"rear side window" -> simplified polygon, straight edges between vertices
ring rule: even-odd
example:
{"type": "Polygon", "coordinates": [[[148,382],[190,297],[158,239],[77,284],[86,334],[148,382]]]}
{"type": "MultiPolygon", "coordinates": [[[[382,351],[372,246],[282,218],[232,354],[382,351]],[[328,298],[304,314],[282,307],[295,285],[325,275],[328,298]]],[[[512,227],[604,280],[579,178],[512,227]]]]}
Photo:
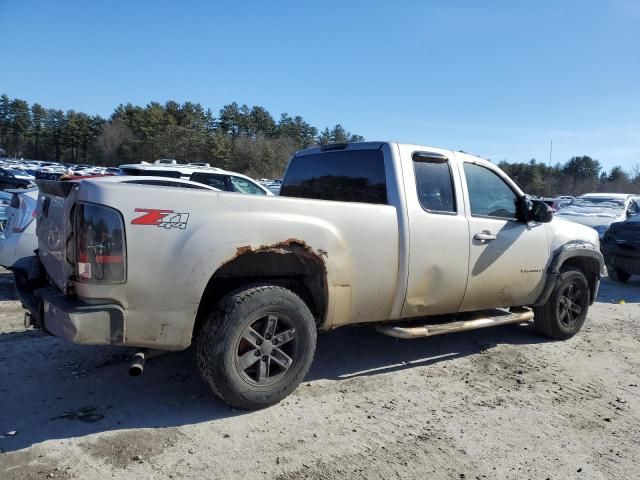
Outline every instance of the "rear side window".
{"type": "Polygon", "coordinates": [[[429,212],[442,213],[456,213],[456,207],[451,170],[449,163],[446,157],[435,156],[428,154],[418,152],[413,155],[413,161],[417,191],[419,201],[422,207],[429,212]]]}
{"type": "Polygon", "coordinates": [[[181,172],[176,170],[147,170],[128,168],[124,168],[122,171],[124,175],[137,176],[152,176],[172,178],[181,178],[181,172]]]}
{"type": "Polygon", "coordinates": [[[211,186],[220,190],[225,191],[230,191],[226,184],[226,176],[201,172],[196,172],[191,175],[190,180],[196,182],[211,186]]]}
{"type": "Polygon", "coordinates": [[[351,202],[359,202],[379,204],[387,204],[386,184],[383,154],[381,150],[341,150],[294,157],[291,161],[284,178],[280,192],[280,196],[296,197],[351,202]]]}
{"type": "Polygon", "coordinates": [[[144,170],[144,171],[143,175],[163,177],[174,178],[181,178],[182,175],[180,171],[172,170],[144,170]]]}
{"type": "Polygon", "coordinates": [[[156,181],[152,180],[130,180],[132,181],[127,181],[122,183],[133,184],[147,185],[158,186],[165,186],[167,187],[172,186],[173,182],[160,180],[156,181]]]}
{"type": "Polygon", "coordinates": [[[137,176],[144,175],[144,173],[142,170],[133,168],[122,168],[121,170],[123,174],[123,175],[132,176],[137,176]]]}

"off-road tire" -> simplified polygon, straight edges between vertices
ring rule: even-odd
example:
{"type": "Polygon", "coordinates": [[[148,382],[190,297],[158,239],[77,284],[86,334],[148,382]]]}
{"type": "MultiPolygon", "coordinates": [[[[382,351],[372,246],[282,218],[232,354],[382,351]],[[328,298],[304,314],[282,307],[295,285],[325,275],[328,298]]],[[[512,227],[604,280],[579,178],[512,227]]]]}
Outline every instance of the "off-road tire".
{"type": "Polygon", "coordinates": [[[610,267],[612,268],[607,268],[609,278],[613,281],[621,283],[627,282],[631,275],[623,270],[615,267],[610,267]]]}
{"type": "MultiPolygon", "coordinates": [[[[197,339],[196,349],[198,366],[202,377],[216,395],[232,406],[241,409],[260,409],[277,403],[290,394],[305,377],[313,360],[316,344],[316,326],[314,318],[304,301],[290,290],[276,285],[259,285],[237,290],[224,297],[206,319],[197,339]],[[251,328],[266,317],[270,322],[273,317],[279,318],[288,328],[287,332],[294,330],[293,344],[289,344],[291,361],[288,369],[275,376],[272,385],[258,385],[259,380],[250,378],[238,364],[240,358],[239,349],[243,343],[247,344],[247,332],[257,332],[251,328]]],[[[259,369],[265,358],[262,353],[256,354],[258,364],[255,368],[259,369]]],[[[256,352],[267,343],[263,338],[262,347],[250,346],[256,352]]],[[[277,335],[271,335],[274,349],[277,335]]],[[[275,361],[267,354],[269,363],[275,361]]],[[[281,368],[279,364],[273,363],[274,368],[281,368]]],[[[268,382],[269,378],[262,379],[268,382]]]]}
{"type": "Polygon", "coordinates": [[[585,322],[590,302],[590,292],[587,279],[582,271],[573,267],[563,267],[553,292],[545,305],[534,307],[534,328],[540,333],[554,339],[563,340],[573,337],[581,328],[585,322]],[[571,310],[573,321],[567,322],[567,312],[562,319],[562,312],[565,308],[567,291],[571,285],[580,292],[580,297],[570,305],[577,305],[580,309],[579,313],[571,310]]]}

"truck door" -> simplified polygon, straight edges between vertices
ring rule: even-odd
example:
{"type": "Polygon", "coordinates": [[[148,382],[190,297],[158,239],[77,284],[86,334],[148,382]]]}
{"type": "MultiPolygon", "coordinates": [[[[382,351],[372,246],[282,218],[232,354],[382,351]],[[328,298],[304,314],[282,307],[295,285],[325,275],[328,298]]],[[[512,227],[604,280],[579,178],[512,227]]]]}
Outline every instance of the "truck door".
{"type": "Polygon", "coordinates": [[[534,302],[543,288],[544,273],[549,256],[549,249],[545,225],[532,222],[526,223],[516,220],[516,200],[519,195],[502,176],[497,169],[479,162],[464,161],[462,164],[466,187],[468,207],[470,256],[467,288],[461,308],[462,312],[490,308],[526,305],[534,302]]]}
{"type": "Polygon", "coordinates": [[[441,150],[417,151],[411,145],[400,145],[409,228],[409,266],[406,297],[402,311],[403,318],[456,312],[462,302],[467,280],[469,252],[468,240],[469,236],[468,223],[464,210],[461,186],[455,165],[451,164],[452,152],[441,150]]]}

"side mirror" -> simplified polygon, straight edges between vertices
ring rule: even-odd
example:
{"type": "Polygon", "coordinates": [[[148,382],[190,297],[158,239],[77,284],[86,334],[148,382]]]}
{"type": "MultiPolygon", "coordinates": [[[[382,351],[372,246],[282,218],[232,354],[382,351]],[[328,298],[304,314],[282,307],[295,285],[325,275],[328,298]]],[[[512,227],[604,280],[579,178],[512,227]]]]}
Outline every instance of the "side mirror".
{"type": "Polygon", "coordinates": [[[531,220],[530,216],[530,212],[532,207],[532,201],[525,195],[524,195],[516,199],[516,216],[518,221],[525,223],[529,222],[531,220]]]}
{"type": "Polygon", "coordinates": [[[531,208],[529,214],[529,220],[540,223],[548,223],[552,221],[553,217],[553,210],[548,204],[543,201],[539,200],[531,200],[531,208]]]}

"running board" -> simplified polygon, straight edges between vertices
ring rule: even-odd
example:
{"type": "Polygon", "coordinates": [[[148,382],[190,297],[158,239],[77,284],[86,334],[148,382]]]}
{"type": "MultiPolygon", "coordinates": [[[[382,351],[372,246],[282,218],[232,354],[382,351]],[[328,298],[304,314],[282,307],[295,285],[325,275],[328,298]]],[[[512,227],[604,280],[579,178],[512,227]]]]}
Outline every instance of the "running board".
{"type": "Polygon", "coordinates": [[[474,319],[444,323],[424,325],[411,327],[404,327],[388,325],[379,325],[375,327],[377,331],[386,335],[402,339],[406,339],[435,336],[449,333],[460,332],[502,325],[528,322],[533,319],[534,315],[532,310],[528,308],[521,308],[516,311],[504,312],[500,315],[486,316],[474,319]]]}

